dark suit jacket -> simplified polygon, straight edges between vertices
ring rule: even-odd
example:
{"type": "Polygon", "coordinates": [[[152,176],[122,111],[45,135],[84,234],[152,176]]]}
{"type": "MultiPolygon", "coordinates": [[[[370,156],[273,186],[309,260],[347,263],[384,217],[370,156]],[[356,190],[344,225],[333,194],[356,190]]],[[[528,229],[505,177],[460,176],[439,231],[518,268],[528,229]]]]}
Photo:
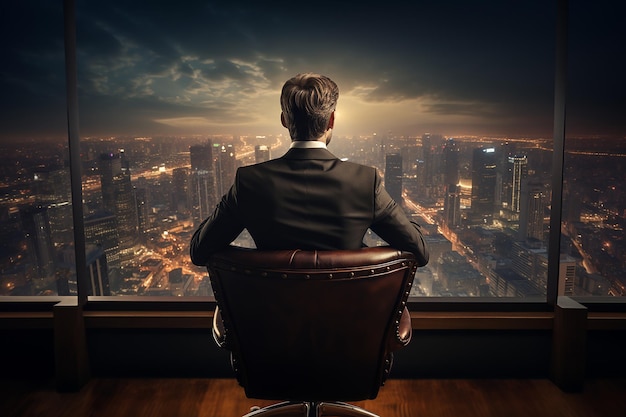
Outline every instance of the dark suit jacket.
{"type": "Polygon", "coordinates": [[[226,247],[247,227],[258,249],[296,249],[311,250],[356,249],[363,246],[363,239],[368,227],[394,248],[414,252],[419,266],[428,263],[428,252],[419,226],[407,218],[402,210],[383,188],[380,177],[374,168],[340,160],[326,149],[294,149],[289,150],[283,157],[255,165],[239,168],[233,185],[217,206],[213,214],[202,223],[192,238],[190,252],[193,264],[204,265],[211,254],[226,247]]]}

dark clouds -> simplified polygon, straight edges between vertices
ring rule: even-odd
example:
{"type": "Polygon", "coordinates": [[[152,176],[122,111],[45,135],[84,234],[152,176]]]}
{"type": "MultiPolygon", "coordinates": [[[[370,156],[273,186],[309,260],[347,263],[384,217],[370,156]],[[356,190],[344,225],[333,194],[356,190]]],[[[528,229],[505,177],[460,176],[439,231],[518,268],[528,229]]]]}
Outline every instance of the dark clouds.
{"type": "MultiPolygon", "coordinates": [[[[540,0],[522,2],[480,1],[411,2],[329,2],[147,1],[110,0],[106,2],[77,0],[77,21],[81,130],[82,134],[234,133],[265,134],[278,132],[278,94],[283,81],[300,71],[314,71],[330,75],[341,86],[339,135],[390,130],[400,134],[417,134],[435,128],[444,133],[552,135],[552,118],[556,4],[540,0]]],[[[0,100],[4,135],[32,130],[32,124],[21,125],[36,108],[41,119],[38,127],[59,130],[59,107],[63,107],[62,20],[60,4],[45,0],[2,6],[6,63],[1,71],[0,86],[6,92],[0,100]]],[[[622,77],[613,69],[624,62],[618,46],[624,31],[618,17],[623,10],[620,1],[591,3],[572,1],[573,46],[572,125],[582,131],[597,129],[624,133],[624,122],[617,115],[624,110],[622,77]]]]}

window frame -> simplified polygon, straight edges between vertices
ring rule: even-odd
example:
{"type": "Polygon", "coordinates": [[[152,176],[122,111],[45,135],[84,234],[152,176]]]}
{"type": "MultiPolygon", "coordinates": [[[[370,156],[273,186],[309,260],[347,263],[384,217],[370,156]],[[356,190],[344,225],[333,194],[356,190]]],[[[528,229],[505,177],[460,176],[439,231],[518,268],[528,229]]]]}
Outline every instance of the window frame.
{"type": "MultiPolygon", "coordinates": [[[[550,234],[548,250],[548,263],[547,294],[545,298],[510,298],[410,297],[408,305],[412,312],[428,312],[533,312],[540,313],[553,311],[559,299],[558,290],[561,225],[565,131],[567,63],[568,0],[556,0],[557,4],[555,73],[554,84],[554,124],[552,174],[552,196],[550,218],[550,234]]],[[[79,123],[75,6],[75,0],[63,0],[64,11],[66,91],[67,95],[68,139],[70,154],[70,169],[78,288],[77,303],[89,312],[135,311],[188,312],[204,311],[215,307],[215,297],[166,297],[122,296],[88,296],[87,291],[84,226],[82,211],[82,194],[79,123]]],[[[626,301],[609,297],[570,297],[595,311],[626,311],[626,301]]],[[[0,301],[15,305],[21,302],[32,304],[32,297],[1,297],[0,301]]],[[[47,305],[60,297],[42,296],[37,299],[47,305]]]]}

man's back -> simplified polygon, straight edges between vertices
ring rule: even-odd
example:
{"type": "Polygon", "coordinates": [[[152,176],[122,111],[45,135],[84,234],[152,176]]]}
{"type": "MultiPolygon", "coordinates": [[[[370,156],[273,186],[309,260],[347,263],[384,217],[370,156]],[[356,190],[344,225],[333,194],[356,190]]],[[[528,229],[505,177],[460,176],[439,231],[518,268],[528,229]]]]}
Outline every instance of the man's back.
{"type": "Polygon", "coordinates": [[[238,170],[236,185],[238,206],[246,227],[260,249],[355,249],[361,247],[363,237],[374,218],[376,172],[373,168],[339,160],[325,149],[292,149],[284,157],[238,170]]]}

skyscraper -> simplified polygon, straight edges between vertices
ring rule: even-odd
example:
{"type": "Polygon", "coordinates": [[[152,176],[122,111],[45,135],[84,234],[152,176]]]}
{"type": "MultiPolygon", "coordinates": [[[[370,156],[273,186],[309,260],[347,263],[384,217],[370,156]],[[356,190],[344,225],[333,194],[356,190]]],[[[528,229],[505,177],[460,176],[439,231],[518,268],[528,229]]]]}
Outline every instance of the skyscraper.
{"type": "Polygon", "coordinates": [[[134,189],[132,185],[130,171],[127,167],[127,162],[122,160],[121,154],[106,153],[100,155],[99,165],[103,203],[103,208],[116,216],[119,239],[119,250],[122,261],[132,259],[134,252],[133,248],[137,243],[138,218],[137,211],[137,206],[134,189]]]}
{"type": "Polygon", "coordinates": [[[101,247],[106,257],[108,274],[110,283],[114,290],[118,290],[120,283],[120,278],[121,256],[119,248],[119,238],[116,218],[114,214],[106,211],[100,211],[85,218],[84,224],[85,230],[85,238],[87,243],[97,245],[101,247]]]}
{"type": "MultiPolygon", "coordinates": [[[[420,191],[424,196],[436,198],[440,192],[438,189],[441,184],[441,172],[443,144],[443,136],[437,134],[426,133],[422,135],[423,175],[418,177],[418,182],[420,185],[420,191]]],[[[440,190],[442,194],[446,190],[440,190]]]]}
{"type": "Polygon", "coordinates": [[[213,154],[214,147],[210,142],[204,145],[195,145],[190,147],[191,172],[190,175],[190,186],[191,206],[192,216],[196,225],[206,218],[212,212],[217,201],[217,194],[213,154]]]}
{"type": "Polygon", "coordinates": [[[71,201],[71,195],[70,176],[69,169],[65,168],[53,168],[49,169],[43,168],[39,168],[34,174],[32,183],[33,193],[37,201],[58,203],[71,201]]]}
{"type": "Polygon", "coordinates": [[[114,180],[122,175],[121,160],[118,155],[111,153],[104,153],[106,154],[101,154],[98,163],[98,168],[100,176],[102,197],[103,205],[103,209],[115,214],[115,205],[117,188],[114,180]]]}
{"type": "Polygon", "coordinates": [[[546,206],[546,195],[544,189],[544,185],[540,180],[527,178],[521,181],[520,192],[520,207],[519,230],[519,239],[524,240],[529,238],[533,238],[544,243],[544,214],[546,206]]]}
{"type": "Polygon", "coordinates": [[[213,146],[209,140],[206,144],[198,145],[194,145],[190,146],[190,156],[191,168],[192,172],[199,171],[211,171],[213,168],[213,146]]]}
{"type": "Polygon", "coordinates": [[[575,281],[576,271],[576,260],[570,256],[565,254],[561,254],[560,259],[559,270],[559,274],[558,295],[571,296],[575,295],[574,292],[575,281]]]}
{"type": "MultiPolygon", "coordinates": [[[[106,256],[100,245],[86,244],[86,259],[87,267],[88,295],[97,296],[111,296],[106,256]]],[[[77,283],[75,255],[75,250],[73,244],[69,244],[62,248],[59,253],[59,270],[57,274],[57,283],[59,295],[77,295],[77,283]]]]}
{"type": "Polygon", "coordinates": [[[47,209],[45,206],[37,205],[22,208],[20,211],[22,226],[29,250],[26,251],[36,268],[38,281],[35,286],[43,290],[53,279],[55,272],[55,259],[54,248],[47,209]]]}
{"type": "Polygon", "coordinates": [[[485,224],[492,224],[496,198],[497,172],[496,155],[495,148],[491,147],[474,149],[472,163],[472,181],[471,204],[471,211],[475,221],[485,224]]]}
{"type": "Polygon", "coordinates": [[[223,144],[218,147],[217,158],[216,176],[218,191],[217,196],[220,197],[226,193],[234,182],[236,170],[236,158],[235,147],[231,144],[223,144]]]}
{"type": "Polygon", "coordinates": [[[453,228],[459,226],[461,222],[460,195],[460,187],[457,185],[449,184],[447,187],[447,191],[446,196],[444,200],[444,215],[446,224],[449,228],[453,228]]]}
{"type": "Polygon", "coordinates": [[[386,157],[385,167],[384,184],[386,190],[393,199],[399,204],[401,204],[403,200],[402,195],[402,158],[400,154],[392,153],[394,154],[387,154],[386,157]]]}
{"type": "Polygon", "coordinates": [[[172,208],[176,213],[183,214],[189,214],[191,206],[191,194],[189,169],[185,167],[174,168],[172,175],[173,190],[172,197],[172,208]]]}
{"type": "Polygon", "coordinates": [[[516,241],[512,243],[511,258],[511,269],[528,281],[536,288],[544,294],[546,293],[547,275],[547,252],[546,248],[541,246],[541,243],[533,239],[523,241],[516,241]]]}
{"type": "Polygon", "coordinates": [[[511,177],[511,195],[510,205],[512,212],[520,212],[521,196],[521,187],[522,181],[527,177],[527,159],[526,155],[516,155],[509,158],[509,162],[512,166],[511,177]]]}
{"type": "Polygon", "coordinates": [[[447,138],[443,151],[444,169],[444,183],[447,189],[449,185],[457,185],[459,182],[459,158],[460,150],[457,144],[453,138],[447,138]]]}
{"type": "Polygon", "coordinates": [[[148,191],[146,187],[137,187],[135,190],[136,202],[137,206],[138,228],[140,239],[145,235],[149,228],[149,210],[148,191]]]}
{"type": "Polygon", "coordinates": [[[264,145],[256,145],[255,148],[255,162],[258,163],[264,162],[270,160],[270,149],[268,146],[264,145]]]}

